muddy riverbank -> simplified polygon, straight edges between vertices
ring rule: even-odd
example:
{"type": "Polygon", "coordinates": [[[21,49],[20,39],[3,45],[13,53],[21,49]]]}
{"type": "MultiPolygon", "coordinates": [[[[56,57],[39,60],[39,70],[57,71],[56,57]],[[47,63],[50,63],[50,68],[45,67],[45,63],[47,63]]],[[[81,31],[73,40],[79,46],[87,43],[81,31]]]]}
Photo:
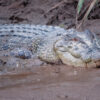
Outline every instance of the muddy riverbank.
{"type": "MultiPolygon", "coordinates": [[[[0,100],[100,100],[100,94],[99,96],[100,90],[100,69],[98,68],[73,68],[72,66],[62,65],[64,64],[57,65],[53,65],[47,64],[43,62],[38,59],[21,59],[10,57],[0,57],[0,100]]],[[[0,0],[0,23],[5,24],[5,23],[9,24],[12,23],[37,24],[58,25],[67,29],[75,26],[75,17],[77,0],[70,0],[70,2],[62,3],[59,2],[63,0],[0,0]],[[60,3],[60,5],[57,7],[54,6],[57,4],[59,3],[60,3]],[[51,10],[53,6],[56,9],[51,10]]],[[[87,28],[94,32],[98,34],[100,34],[100,21],[99,17],[98,10],[96,10],[95,13],[91,13],[91,16],[87,22],[85,23],[84,28],[87,28]],[[96,17],[97,15],[98,13],[98,17],[96,17]]],[[[2,55],[3,51],[2,54],[0,51],[0,55],[2,55]]]]}

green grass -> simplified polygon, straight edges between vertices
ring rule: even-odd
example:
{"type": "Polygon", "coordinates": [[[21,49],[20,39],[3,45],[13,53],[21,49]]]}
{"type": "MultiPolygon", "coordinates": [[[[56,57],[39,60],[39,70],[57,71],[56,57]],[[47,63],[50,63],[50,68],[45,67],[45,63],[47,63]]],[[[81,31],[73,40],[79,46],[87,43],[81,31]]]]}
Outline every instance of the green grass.
{"type": "Polygon", "coordinates": [[[79,14],[82,8],[84,1],[85,0],[79,0],[77,10],[78,15],[79,14]]]}

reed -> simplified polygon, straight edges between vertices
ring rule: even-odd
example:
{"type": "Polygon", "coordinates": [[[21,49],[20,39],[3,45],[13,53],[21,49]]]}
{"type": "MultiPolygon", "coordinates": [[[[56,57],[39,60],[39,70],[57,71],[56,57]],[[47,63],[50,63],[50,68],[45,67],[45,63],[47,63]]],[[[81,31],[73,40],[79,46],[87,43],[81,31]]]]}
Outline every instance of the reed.
{"type": "Polygon", "coordinates": [[[79,24],[78,23],[78,17],[80,13],[82,10],[83,5],[85,0],[79,0],[78,3],[77,9],[76,20],[76,28],[79,29],[87,19],[88,17],[88,16],[93,8],[97,2],[99,0],[92,0],[87,10],[84,15],[79,24]]]}

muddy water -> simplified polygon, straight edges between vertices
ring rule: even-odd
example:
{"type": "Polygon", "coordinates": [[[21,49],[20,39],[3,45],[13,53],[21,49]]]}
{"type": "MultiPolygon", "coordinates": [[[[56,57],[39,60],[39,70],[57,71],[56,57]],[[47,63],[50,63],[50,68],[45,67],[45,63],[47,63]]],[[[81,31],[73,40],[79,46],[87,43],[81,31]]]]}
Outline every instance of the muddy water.
{"type": "Polygon", "coordinates": [[[100,70],[98,69],[92,69],[82,68],[78,69],[63,65],[47,65],[43,66],[34,66],[30,69],[32,70],[20,71],[21,72],[16,71],[13,71],[6,74],[0,76],[0,100],[100,100],[100,70]]]}

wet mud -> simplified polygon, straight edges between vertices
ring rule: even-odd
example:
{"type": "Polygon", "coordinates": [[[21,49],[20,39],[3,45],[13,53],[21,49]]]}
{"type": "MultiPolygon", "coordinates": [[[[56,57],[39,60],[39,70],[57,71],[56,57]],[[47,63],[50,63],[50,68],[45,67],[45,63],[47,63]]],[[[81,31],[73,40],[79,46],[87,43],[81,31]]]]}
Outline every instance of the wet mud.
{"type": "Polygon", "coordinates": [[[30,70],[17,72],[12,72],[5,75],[0,76],[0,99],[3,100],[99,100],[100,98],[99,92],[100,90],[100,70],[96,69],[87,69],[83,68],[77,69],[70,66],[70,67],[64,65],[60,66],[56,65],[55,66],[47,65],[46,66],[36,67],[36,66],[31,68],[31,72],[30,70]]]}

